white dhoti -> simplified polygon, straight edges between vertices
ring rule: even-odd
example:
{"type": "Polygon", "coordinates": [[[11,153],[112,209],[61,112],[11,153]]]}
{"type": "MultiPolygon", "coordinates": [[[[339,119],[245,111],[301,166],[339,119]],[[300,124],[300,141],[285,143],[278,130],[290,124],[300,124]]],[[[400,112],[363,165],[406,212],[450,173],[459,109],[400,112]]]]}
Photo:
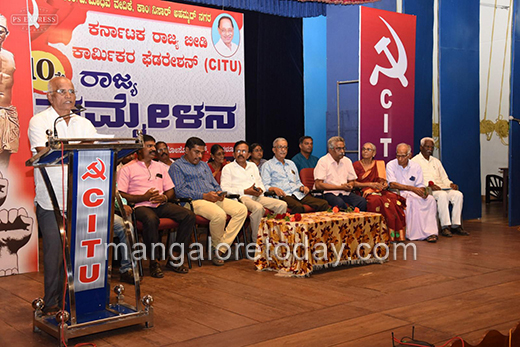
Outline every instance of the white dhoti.
{"type": "Polygon", "coordinates": [[[459,226],[461,225],[461,214],[463,203],[463,194],[459,190],[455,190],[451,189],[446,191],[442,190],[432,192],[433,197],[437,200],[437,208],[439,215],[440,222],[442,227],[459,226]],[[450,202],[453,205],[451,218],[450,220],[449,207],[450,202]]]}
{"type": "Polygon", "coordinates": [[[437,210],[436,199],[430,195],[425,199],[410,191],[401,191],[400,195],[406,198],[406,208],[405,212],[406,218],[406,237],[410,240],[423,240],[432,235],[438,235],[438,230],[436,218],[437,210]]]}

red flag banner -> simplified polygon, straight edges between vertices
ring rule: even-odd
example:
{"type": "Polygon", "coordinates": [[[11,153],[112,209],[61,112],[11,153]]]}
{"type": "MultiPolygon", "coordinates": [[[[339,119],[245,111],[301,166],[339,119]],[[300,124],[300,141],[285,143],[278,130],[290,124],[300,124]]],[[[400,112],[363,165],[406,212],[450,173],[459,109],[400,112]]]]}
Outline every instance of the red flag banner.
{"type": "Polygon", "coordinates": [[[366,142],[372,142],[377,148],[377,159],[388,161],[395,158],[395,146],[402,142],[412,145],[414,137],[414,104],[415,72],[415,49],[416,17],[414,16],[364,7],[360,7],[360,87],[359,148],[366,142]]]}

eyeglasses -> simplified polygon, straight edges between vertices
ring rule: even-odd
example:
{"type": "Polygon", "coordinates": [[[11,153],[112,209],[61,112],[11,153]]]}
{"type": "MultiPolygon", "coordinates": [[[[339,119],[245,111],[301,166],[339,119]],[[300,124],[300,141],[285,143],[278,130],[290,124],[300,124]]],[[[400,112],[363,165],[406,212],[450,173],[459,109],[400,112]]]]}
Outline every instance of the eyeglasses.
{"type": "Polygon", "coordinates": [[[64,95],[67,91],[70,94],[76,94],[76,90],[72,89],[59,89],[55,91],[49,91],[49,93],[51,93],[55,92],[61,95],[64,95]]]}
{"type": "Polygon", "coordinates": [[[245,154],[249,151],[246,150],[236,150],[236,151],[239,155],[240,153],[245,154]]]}
{"type": "Polygon", "coordinates": [[[162,149],[157,149],[157,152],[160,153],[164,152],[168,152],[168,148],[160,148],[162,149]]]}
{"type": "Polygon", "coordinates": [[[402,155],[398,155],[397,153],[396,157],[399,158],[404,158],[408,156],[408,154],[402,155]]]}
{"type": "Polygon", "coordinates": [[[284,150],[288,149],[288,146],[277,146],[274,148],[281,149],[286,149],[284,150]]]}
{"type": "Polygon", "coordinates": [[[3,35],[8,33],[8,31],[2,30],[0,30],[0,35],[3,35]]]}
{"type": "Polygon", "coordinates": [[[362,150],[363,151],[373,151],[373,149],[371,148],[367,148],[363,147],[362,150]]]}
{"type": "Polygon", "coordinates": [[[336,151],[343,152],[347,149],[344,147],[336,147],[334,148],[336,151]]]}

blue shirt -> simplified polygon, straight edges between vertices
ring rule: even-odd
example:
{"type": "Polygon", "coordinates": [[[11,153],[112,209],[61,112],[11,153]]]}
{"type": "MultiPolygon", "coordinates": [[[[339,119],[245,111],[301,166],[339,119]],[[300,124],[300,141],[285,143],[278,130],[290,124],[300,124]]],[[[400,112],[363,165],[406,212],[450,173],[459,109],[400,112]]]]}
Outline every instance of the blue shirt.
{"type": "Polygon", "coordinates": [[[283,163],[274,157],[262,165],[261,172],[261,176],[267,192],[270,187],[276,187],[281,189],[288,195],[293,195],[301,200],[306,195],[299,190],[303,185],[300,180],[298,170],[295,164],[291,160],[285,159],[283,163]]]}
{"type": "Polygon", "coordinates": [[[193,164],[186,160],[184,154],[180,159],[175,161],[170,167],[168,172],[174,183],[175,189],[176,197],[181,198],[190,198],[196,200],[203,199],[203,194],[213,191],[221,191],[221,188],[213,176],[207,163],[201,161],[196,165],[193,164]]]}
{"type": "Polygon", "coordinates": [[[300,171],[304,168],[315,168],[319,159],[311,154],[308,159],[300,153],[299,153],[293,157],[292,160],[294,162],[298,169],[298,171],[300,171]]]}

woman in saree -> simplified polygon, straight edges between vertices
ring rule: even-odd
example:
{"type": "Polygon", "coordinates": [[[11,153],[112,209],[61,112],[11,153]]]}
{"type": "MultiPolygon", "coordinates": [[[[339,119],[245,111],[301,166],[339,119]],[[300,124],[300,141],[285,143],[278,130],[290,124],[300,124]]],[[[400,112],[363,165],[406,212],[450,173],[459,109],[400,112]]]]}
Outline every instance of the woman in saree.
{"type": "Polygon", "coordinates": [[[380,213],[385,217],[390,236],[390,241],[405,241],[405,233],[406,219],[405,214],[406,200],[400,196],[387,190],[388,186],[384,161],[374,159],[376,152],[376,146],[369,142],[363,145],[361,155],[362,159],[353,163],[354,168],[357,176],[357,184],[362,190],[362,195],[367,201],[367,211],[372,212],[380,213]]]}

